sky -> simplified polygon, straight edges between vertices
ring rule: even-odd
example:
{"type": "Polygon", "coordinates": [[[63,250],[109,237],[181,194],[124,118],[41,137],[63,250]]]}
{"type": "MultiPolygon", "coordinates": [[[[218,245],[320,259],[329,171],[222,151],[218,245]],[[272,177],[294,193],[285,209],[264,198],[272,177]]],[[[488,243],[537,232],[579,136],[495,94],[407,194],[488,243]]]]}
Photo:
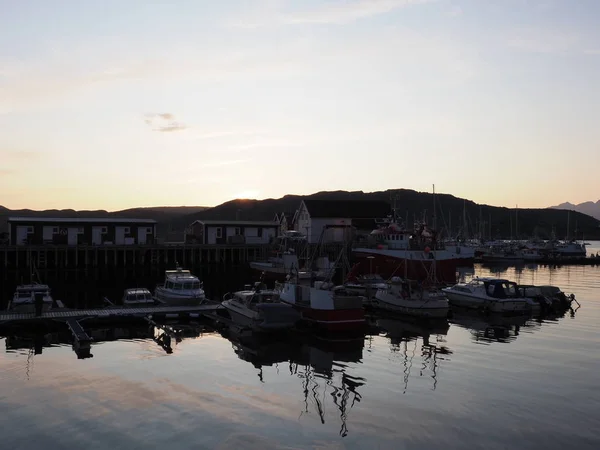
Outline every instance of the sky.
{"type": "Polygon", "coordinates": [[[162,2],[141,0],[89,2],[77,0],[0,0],[0,205],[10,208],[60,208],[117,210],[130,207],[165,205],[216,205],[234,198],[270,198],[328,190],[374,191],[401,188],[448,193],[482,203],[501,206],[546,207],[566,201],[577,203],[600,198],[600,129],[598,125],[600,100],[600,3],[595,0],[244,0],[173,0],[162,2]]]}

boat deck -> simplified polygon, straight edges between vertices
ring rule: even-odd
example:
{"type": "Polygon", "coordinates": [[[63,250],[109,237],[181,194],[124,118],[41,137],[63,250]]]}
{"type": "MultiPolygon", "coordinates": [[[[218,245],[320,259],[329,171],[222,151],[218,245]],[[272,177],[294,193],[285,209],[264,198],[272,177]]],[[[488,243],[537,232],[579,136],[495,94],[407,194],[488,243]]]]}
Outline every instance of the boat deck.
{"type": "Polygon", "coordinates": [[[210,303],[209,305],[187,306],[167,306],[133,307],[121,307],[79,310],[63,310],[59,309],[46,311],[42,312],[41,316],[36,316],[34,312],[28,313],[6,312],[0,313],[0,322],[23,321],[57,320],[75,318],[75,319],[96,318],[139,317],[155,314],[182,314],[211,312],[216,309],[216,305],[210,303]]]}

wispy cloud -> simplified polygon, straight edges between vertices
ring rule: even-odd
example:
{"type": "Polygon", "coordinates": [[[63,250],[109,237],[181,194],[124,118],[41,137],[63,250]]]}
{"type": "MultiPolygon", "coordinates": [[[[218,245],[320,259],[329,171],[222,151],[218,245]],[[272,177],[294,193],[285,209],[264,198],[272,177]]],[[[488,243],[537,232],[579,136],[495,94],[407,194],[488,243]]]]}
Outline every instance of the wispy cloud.
{"type": "Polygon", "coordinates": [[[251,161],[250,157],[245,159],[241,159],[225,160],[212,162],[203,164],[198,167],[202,168],[210,168],[226,166],[240,164],[251,161]]]}
{"type": "Polygon", "coordinates": [[[5,169],[0,169],[0,176],[5,176],[14,175],[17,171],[13,169],[9,169],[3,168],[5,169]]]}
{"type": "Polygon", "coordinates": [[[153,131],[166,132],[170,132],[181,131],[187,129],[187,126],[180,122],[176,121],[175,116],[170,113],[152,113],[150,114],[146,114],[144,120],[145,123],[150,126],[153,131]]]}
{"type": "Polygon", "coordinates": [[[348,24],[358,20],[389,13],[395,10],[415,5],[434,2],[438,0],[361,0],[345,1],[338,0],[325,2],[321,7],[308,10],[292,11],[275,11],[271,9],[270,13],[262,10],[256,19],[249,17],[229,23],[230,26],[250,29],[270,25],[329,24],[348,24]]]}

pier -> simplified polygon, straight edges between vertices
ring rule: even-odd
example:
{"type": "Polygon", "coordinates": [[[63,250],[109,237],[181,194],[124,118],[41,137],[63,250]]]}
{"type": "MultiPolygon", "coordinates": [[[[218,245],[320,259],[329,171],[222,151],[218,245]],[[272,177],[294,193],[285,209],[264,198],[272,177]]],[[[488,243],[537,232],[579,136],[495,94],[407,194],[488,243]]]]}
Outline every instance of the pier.
{"type": "MultiPolygon", "coordinates": [[[[21,269],[34,267],[42,269],[66,269],[146,266],[150,267],[174,265],[176,261],[183,266],[200,264],[229,266],[239,264],[246,264],[251,261],[267,259],[273,247],[267,244],[214,245],[194,244],[151,244],[153,245],[93,246],[46,245],[34,246],[0,246],[0,267],[7,269],[21,269]]],[[[325,245],[322,251],[334,257],[344,245],[339,244],[325,245]]],[[[316,244],[309,244],[308,249],[295,249],[299,256],[303,253],[310,255],[316,249],[316,244]]]]}

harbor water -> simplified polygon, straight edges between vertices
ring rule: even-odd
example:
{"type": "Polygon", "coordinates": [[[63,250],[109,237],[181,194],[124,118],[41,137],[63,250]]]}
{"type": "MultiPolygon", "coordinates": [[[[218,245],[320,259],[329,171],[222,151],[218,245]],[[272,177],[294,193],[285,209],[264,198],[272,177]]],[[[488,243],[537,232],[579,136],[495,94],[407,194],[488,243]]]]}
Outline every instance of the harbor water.
{"type": "MultiPolygon", "coordinates": [[[[463,276],[498,276],[524,284],[555,285],[567,293],[574,293],[581,307],[560,317],[541,319],[485,316],[475,313],[457,313],[445,324],[424,324],[400,318],[373,318],[369,332],[356,339],[337,340],[331,337],[297,336],[276,339],[243,337],[216,331],[204,323],[187,324],[183,339],[165,344],[158,331],[143,326],[96,331],[91,358],[78,359],[71,345],[54,336],[11,335],[0,337],[0,425],[3,448],[10,449],[263,449],[528,449],[600,449],[600,326],[600,266],[477,266],[463,276]]],[[[104,296],[117,296],[132,281],[91,274],[102,281],[78,280],[50,286],[61,300],[82,307],[104,296]]],[[[213,297],[241,287],[245,272],[232,276],[203,275],[208,292],[209,279],[213,280],[213,297]]],[[[14,291],[16,280],[2,280],[3,301],[14,291]]],[[[159,279],[137,279],[137,284],[153,288],[159,279]]],[[[593,243],[588,252],[600,252],[600,243],[593,243]]]]}

